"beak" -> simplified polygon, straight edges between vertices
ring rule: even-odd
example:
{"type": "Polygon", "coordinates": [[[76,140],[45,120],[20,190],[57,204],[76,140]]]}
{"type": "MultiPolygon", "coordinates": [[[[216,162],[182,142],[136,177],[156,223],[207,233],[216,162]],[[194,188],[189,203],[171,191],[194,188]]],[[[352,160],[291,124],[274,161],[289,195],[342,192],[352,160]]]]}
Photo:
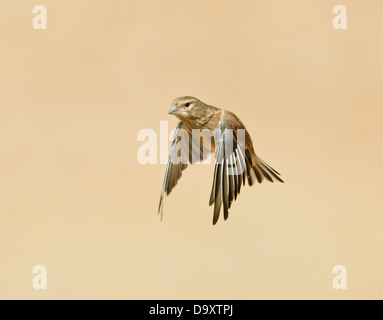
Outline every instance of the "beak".
{"type": "Polygon", "coordinates": [[[168,114],[170,114],[174,115],[179,113],[179,111],[177,107],[173,106],[169,111],[168,114]]]}

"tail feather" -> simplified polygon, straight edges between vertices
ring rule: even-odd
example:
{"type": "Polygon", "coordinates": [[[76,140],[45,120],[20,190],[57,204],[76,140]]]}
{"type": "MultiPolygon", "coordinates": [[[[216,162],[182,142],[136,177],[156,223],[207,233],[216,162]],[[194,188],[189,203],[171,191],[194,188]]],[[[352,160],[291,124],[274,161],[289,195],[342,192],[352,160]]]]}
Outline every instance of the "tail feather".
{"type": "MultiPolygon", "coordinates": [[[[269,165],[262,160],[261,158],[257,157],[257,162],[255,166],[255,168],[258,169],[254,171],[260,171],[265,178],[271,182],[274,182],[273,178],[278,181],[282,183],[284,183],[284,182],[280,177],[280,173],[274,169],[269,165]]],[[[257,180],[260,182],[262,182],[258,180],[260,179],[257,180]]]]}

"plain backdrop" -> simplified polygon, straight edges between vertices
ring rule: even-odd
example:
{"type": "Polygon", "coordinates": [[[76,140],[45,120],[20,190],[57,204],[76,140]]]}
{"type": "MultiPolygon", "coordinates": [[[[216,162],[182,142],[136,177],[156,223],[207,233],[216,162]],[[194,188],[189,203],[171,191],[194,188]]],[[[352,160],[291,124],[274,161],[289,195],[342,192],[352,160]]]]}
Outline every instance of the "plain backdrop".
{"type": "Polygon", "coordinates": [[[330,299],[383,298],[382,255],[383,233],[382,160],[383,74],[382,1],[300,0],[205,1],[149,0],[18,1],[4,0],[1,5],[0,38],[0,299],[288,299],[309,298],[330,299]],[[157,210],[165,165],[140,165],[137,160],[137,150],[143,144],[137,140],[137,132],[147,127],[159,133],[160,121],[169,121],[169,131],[178,121],[167,113],[174,97],[192,94],[209,104],[231,110],[243,120],[253,138],[256,153],[282,174],[285,184],[267,183],[244,188],[231,210],[229,219],[212,226],[212,207],[208,206],[214,166],[198,165],[189,167],[170,196],[165,199],[164,220],[160,221],[157,210]],[[348,14],[348,30],[334,30],[332,8],[344,3],[348,14]],[[32,269],[36,264],[47,267],[47,290],[34,291],[32,269]],[[32,8],[39,3],[47,7],[47,30],[34,30],[32,8]],[[348,290],[333,290],[334,265],[344,265],[348,272],[348,290]]]}

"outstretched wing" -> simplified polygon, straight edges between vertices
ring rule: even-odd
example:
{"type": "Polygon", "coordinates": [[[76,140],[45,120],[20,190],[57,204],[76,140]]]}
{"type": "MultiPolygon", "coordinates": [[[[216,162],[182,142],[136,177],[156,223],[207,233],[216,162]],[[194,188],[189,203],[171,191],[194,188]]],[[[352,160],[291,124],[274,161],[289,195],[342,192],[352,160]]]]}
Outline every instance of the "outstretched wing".
{"type": "Polygon", "coordinates": [[[176,128],[169,154],[168,161],[166,166],[164,179],[162,188],[158,210],[159,214],[161,211],[161,220],[163,215],[163,200],[165,195],[169,195],[181,177],[183,171],[188,167],[188,163],[192,164],[206,159],[211,152],[211,147],[207,141],[210,138],[208,133],[202,131],[202,136],[198,135],[194,136],[191,132],[189,128],[185,125],[183,121],[180,121],[176,128]]]}
{"type": "Polygon", "coordinates": [[[273,178],[281,182],[283,182],[279,175],[280,174],[255,155],[250,136],[246,131],[240,132],[236,129],[234,129],[227,124],[228,121],[222,121],[215,131],[215,155],[216,161],[212,188],[209,205],[214,204],[213,224],[217,224],[223,203],[224,220],[228,218],[230,208],[232,203],[237,197],[240,192],[242,183],[245,186],[246,177],[250,186],[254,184],[255,180],[261,183],[264,177],[273,183],[273,178]]]}
{"type": "Polygon", "coordinates": [[[245,184],[246,174],[247,174],[246,155],[245,147],[237,142],[235,131],[227,125],[222,124],[215,130],[215,160],[216,162],[214,172],[213,184],[209,204],[210,205],[214,204],[213,224],[216,224],[219,218],[222,204],[223,202],[224,219],[228,219],[228,211],[232,203],[240,192],[242,183],[245,184]]]}

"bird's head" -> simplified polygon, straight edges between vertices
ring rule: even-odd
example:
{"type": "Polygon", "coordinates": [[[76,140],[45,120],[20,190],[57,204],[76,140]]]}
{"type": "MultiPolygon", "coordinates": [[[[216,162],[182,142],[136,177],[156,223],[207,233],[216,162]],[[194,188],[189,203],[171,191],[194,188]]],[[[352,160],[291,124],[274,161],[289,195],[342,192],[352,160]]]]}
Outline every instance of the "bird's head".
{"type": "Polygon", "coordinates": [[[198,119],[204,116],[206,105],[198,99],[190,96],[180,97],[175,99],[172,103],[172,107],[168,113],[174,115],[181,120],[193,120],[198,119]]]}

